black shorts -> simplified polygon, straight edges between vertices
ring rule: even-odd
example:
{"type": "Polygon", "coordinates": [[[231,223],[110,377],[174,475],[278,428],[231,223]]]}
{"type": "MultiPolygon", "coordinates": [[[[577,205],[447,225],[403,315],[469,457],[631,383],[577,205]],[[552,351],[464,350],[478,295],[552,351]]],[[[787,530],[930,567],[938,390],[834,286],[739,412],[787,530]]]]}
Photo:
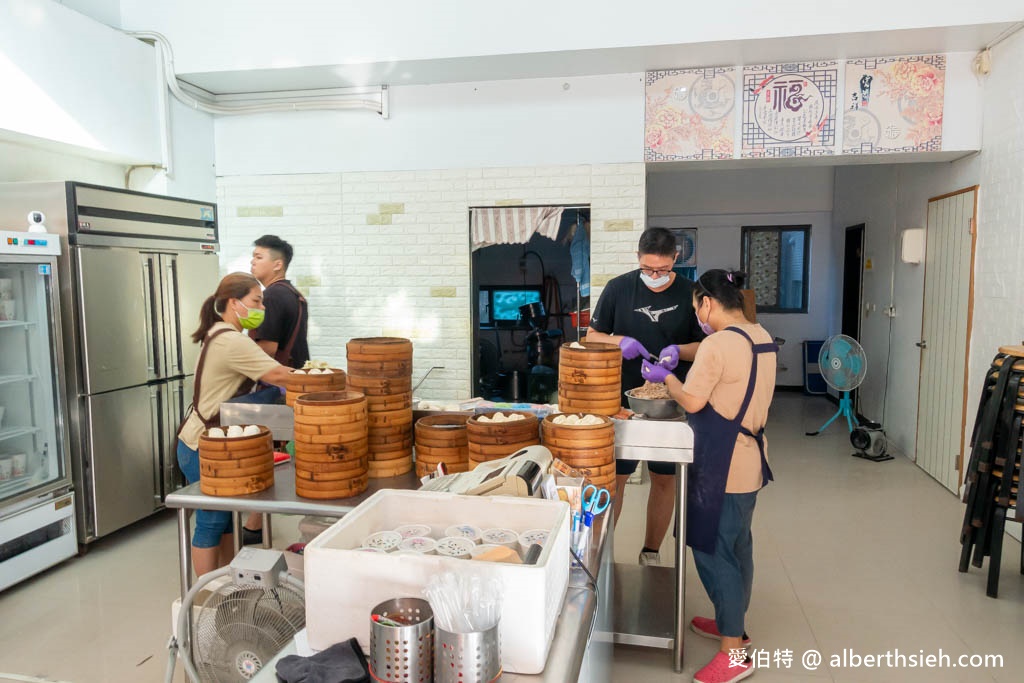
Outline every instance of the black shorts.
{"type": "MultiPolygon", "coordinates": [[[[655,474],[666,475],[674,475],[676,472],[676,463],[672,462],[652,461],[648,461],[648,467],[649,471],[655,474]]],[[[630,475],[634,473],[640,461],[625,459],[616,459],[616,475],[630,475]]]]}

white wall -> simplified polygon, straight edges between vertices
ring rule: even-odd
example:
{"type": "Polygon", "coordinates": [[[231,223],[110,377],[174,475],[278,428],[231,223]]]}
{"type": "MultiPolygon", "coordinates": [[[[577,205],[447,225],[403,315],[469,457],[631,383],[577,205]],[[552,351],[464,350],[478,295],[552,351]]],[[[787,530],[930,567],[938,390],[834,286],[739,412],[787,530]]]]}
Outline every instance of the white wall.
{"type": "MultiPolygon", "coordinates": [[[[970,3],[942,0],[930,3],[925,13],[917,0],[861,0],[855,12],[839,0],[789,0],[782,11],[767,9],[757,0],[720,0],[714,3],[670,2],[663,0],[642,0],[625,4],[614,0],[561,0],[557,2],[530,1],[516,5],[458,0],[411,0],[331,2],[300,0],[284,3],[273,0],[177,0],[171,4],[143,0],[122,0],[122,16],[125,28],[160,30],[173,43],[179,73],[341,64],[387,63],[416,60],[679,44],[867,31],[978,24],[1020,20],[1020,7],[1004,0],[980,0],[970,3]]],[[[390,82],[401,83],[398,72],[390,82]]]]}
{"type": "MultiPolygon", "coordinates": [[[[911,458],[915,457],[920,351],[915,345],[920,340],[924,297],[924,266],[901,263],[899,258],[900,232],[906,228],[926,228],[928,199],[974,185],[978,176],[977,159],[969,158],[955,162],[861,167],[840,167],[836,169],[836,193],[833,226],[839,236],[846,228],[861,223],[865,224],[865,259],[871,259],[872,268],[863,273],[863,304],[871,310],[861,310],[861,341],[868,358],[868,372],[860,392],[860,411],[868,417],[882,422],[890,442],[895,449],[911,458]],[[890,304],[895,307],[897,317],[890,319],[883,312],[890,304]]],[[[844,243],[837,238],[833,257],[836,268],[842,269],[844,243]]],[[[838,312],[842,298],[841,285],[834,294],[834,304],[838,312]]],[[[961,387],[958,378],[950,378],[950,391],[961,387]]],[[[836,318],[834,331],[838,331],[840,319],[836,318]]]]}
{"type": "Polygon", "coordinates": [[[833,196],[833,170],[828,167],[800,168],[776,168],[651,173],[648,178],[648,225],[665,227],[698,227],[697,254],[698,273],[714,268],[740,268],[742,227],[761,225],[811,225],[811,256],[808,291],[808,312],[804,314],[759,314],[758,321],[773,334],[786,340],[780,351],[777,384],[781,386],[799,386],[803,384],[802,364],[803,340],[822,340],[828,336],[834,311],[833,294],[841,276],[831,265],[834,243],[831,216],[833,196]]]}
{"type": "Polygon", "coordinates": [[[127,163],[152,163],[160,160],[160,139],[156,112],[157,92],[154,49],[52,1],[0,0],[0,80],[3,84],[3,95],[0,99],[0,137],[11,134],[74,146],[80,154],[103,160],[127,163]]]}
{"type": "Polygon", "coordinates": [[[312,356],[345,366],[345,343],[352,337],[395,335],[414,340],[414,382],[435,364],[446,368],[431,374],[419,394],[426,398],[453,399],[471,396],[471,330],[469,206],[495,206],[501,203],[591,205],[591,295],[597,297],[609,279],[635,265],[635,244],[644,226],[644,166],[638,163],[594,165],[220,177],[218,183],[223,268],[247,268],[252,241],[266,232],[279,235],[293,244],[297,253],[289,274],[310,300],[310,344],[312,356]],[[253,207],[278,207],[282,216],[266,218],[247,216],[253,207]]]}
{"type": "Polygon", "coordinates": [[[233,175],[454,168],[580,164],[641,161],[643,150],[644,77],[640,73],[565,79],[543,79],[391,88],[392,117],[386,120],[371,112],[327,111],[220,117],[216,121],[216,155],[218,175],[233,175]]]}
{"type": "MultiPolygon", "coordinates": [[[[125,169],[121,166],[17,143],[8,142],[0,140],[0,182],[33,181],[57,181],[74,180],[108,186],[123,187],[125,169]]],[[[5,226],[1,229],[11,229],[20,230],[28,226],[5,226]]]]}

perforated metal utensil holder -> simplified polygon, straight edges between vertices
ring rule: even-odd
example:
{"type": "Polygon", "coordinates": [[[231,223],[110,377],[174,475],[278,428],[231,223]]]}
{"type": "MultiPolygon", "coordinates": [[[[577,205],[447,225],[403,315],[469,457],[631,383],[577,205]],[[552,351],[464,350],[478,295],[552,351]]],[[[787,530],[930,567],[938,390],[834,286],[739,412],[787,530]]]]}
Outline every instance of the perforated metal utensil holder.
{"type": "Polygon", "coordinates": [[[498,679],[502,672],[500,652],[499,625],[485,631],[468,633],[450,633],[439,628],[435,629],[434,683],[489,683],[498,679]]]}
{"type": "Polygon", "coordinates": [[[374,680],[389,683],[428,683],[432,682],[433,658],[433,615],[428,601],[416,598],[398,598],[378,604],[372,613],[403,624],[399,627],[385,625],[371,619],[370,656],[370,671],[374,680]]]}

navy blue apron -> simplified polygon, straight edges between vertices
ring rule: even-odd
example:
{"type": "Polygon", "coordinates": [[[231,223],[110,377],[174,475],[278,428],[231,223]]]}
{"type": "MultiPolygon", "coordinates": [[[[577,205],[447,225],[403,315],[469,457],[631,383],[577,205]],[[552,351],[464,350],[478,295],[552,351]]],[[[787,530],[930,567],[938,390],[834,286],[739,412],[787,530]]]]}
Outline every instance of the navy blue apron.
{"type": "Polygon", "coordinates": [[[743,434],[754,438],[760,449],[763,487],[774,477],[766,460],[762,427],[756,435],[742,425],[756,386],[759,354],[778,353],[779,347],[774,343],[754,344],[750,336],[739,328],[730,327],[725,330],[741,334],[751,345],[753,354],[750,375],[744,399],[736,417],[730,420],[723,417],[714,410],[709,401],[701,411],[688,414],[688,423],[694,433],[694,459],[688,470],[686,529],[686,541],[693,549],[709,554],[714,554],[727,480],[738,435],[743,434]]]}

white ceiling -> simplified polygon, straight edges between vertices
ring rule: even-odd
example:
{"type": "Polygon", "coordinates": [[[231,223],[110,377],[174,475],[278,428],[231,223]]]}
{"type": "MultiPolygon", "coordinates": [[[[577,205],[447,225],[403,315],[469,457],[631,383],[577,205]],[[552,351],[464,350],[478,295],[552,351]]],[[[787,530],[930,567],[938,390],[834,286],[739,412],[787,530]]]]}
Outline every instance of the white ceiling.
{"type": "Polygon", "coordinates": [[[553,52],[426,60],[346,64],[177,74],[187,82],[216,94],[304,90],[386,84],[393,86],[645,72],[649,70],[716,65],[732,65],[876,56],[888,56],[948,52],[972,52],[980,49],[1010,29],[1013,23],[991,24],[749,40],[553,52]]]}

